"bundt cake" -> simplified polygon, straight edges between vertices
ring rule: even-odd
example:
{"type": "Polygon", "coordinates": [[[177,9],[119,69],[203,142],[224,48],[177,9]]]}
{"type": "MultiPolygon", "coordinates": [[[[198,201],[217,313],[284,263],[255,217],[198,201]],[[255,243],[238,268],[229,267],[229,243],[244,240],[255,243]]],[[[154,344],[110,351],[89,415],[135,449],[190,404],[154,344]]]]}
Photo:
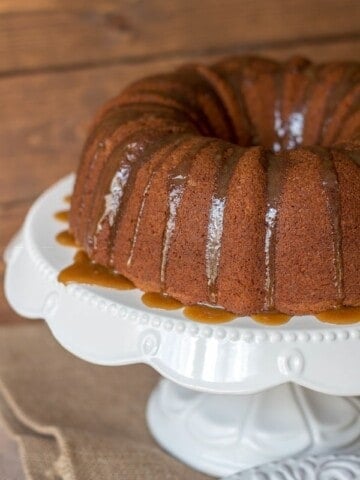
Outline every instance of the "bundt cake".
{"type": "Polygon", "coordinates": [[[155,75],[132,84],[104,107],[96,117],[83,151],[71,203],[70,229],[77,242],[94,261],[124,275],[142,290],[170,295],[186,305],[199,304],[213,305],[241,315],[270,311],[298,314],[312,313],[344,306],[360,306],[360,64],[339,62],[316,65],[303,58],[292,58],[284,63],[256,57],[230,57],[209,66],[197,64],[186,65],[171,73],[155,75]]]}

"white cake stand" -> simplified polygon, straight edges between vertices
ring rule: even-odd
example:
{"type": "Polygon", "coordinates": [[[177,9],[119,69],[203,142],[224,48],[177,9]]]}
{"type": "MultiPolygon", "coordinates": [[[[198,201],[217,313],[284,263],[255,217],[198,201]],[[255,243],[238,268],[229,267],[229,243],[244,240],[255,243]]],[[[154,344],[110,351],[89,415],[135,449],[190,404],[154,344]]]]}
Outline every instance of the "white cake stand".
{"type": "Polygon", "coordinates": [[[350,446],[359,440],[360,432],[360,382],[360,323],[352,326],[335,326],[322,324],[311,316],[295,317],[284,327],[265,327],[247,318],[239,318],[227,324],[213,325],[202,324],[186,319],[180,311],[170,312],[147,308],[142,304],[140,291],[119,291],[91,286],[73,284],[66,287],[57,281],[57,273],[72,261],[74,249],[58,245],[53,238],[64,227],[52,217],[54,212],[66,208],[62,198],[72,192],[73,176],[69,176],[44,193],[33,205],[21,230],[6,251],[7,266],[5,284],[7,298],[15,310],[25,317],[44,318],[58,341],[70,352],[90,362],[105,365],[122,365],[142,362],[152,366],[164,377],[150,397],[147,414],[150,430],[161,445],[175,456],[197,469],[212,475],[220,476],[267,462],[291,456],[334,451],[350,446]]]}

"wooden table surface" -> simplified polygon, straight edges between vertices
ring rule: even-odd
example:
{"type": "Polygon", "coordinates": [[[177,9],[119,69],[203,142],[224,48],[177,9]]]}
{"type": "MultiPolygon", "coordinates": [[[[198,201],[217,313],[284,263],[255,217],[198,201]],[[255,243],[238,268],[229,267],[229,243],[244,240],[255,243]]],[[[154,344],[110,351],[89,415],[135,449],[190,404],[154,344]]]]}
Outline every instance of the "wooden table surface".
{"type": "MultiPolygon", "coordinates": [[[[160,0],[0,0],[0,253],[19,227],[29,206],[42,191],[62,176],[75,169],[90,119],[99,105],[131,81],[147,74],[169,69],[185,61],[210,60],[225,54],[252,52],[283,58],[295,53],[306,55],[317,61],[333,59],[360,60],[360,0],[160,0]]],[[[0,287],[0,322],[19,324],[23,321],[9,309],[0,287]]],[[[0,262],[0,277],[3,282],[4,264],[0,262]]]]}

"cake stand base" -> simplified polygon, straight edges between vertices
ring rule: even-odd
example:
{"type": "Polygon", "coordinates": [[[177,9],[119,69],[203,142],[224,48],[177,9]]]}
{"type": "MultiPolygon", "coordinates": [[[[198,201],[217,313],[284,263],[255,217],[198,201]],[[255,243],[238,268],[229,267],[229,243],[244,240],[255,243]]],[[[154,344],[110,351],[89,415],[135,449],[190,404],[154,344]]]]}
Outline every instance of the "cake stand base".
{"type": "Polygon", "coordinates": [[[153,392],[148,403],[147,418],[149,427],[154,437],[164,449],[190,466],[209,475],[224,476],[265,463],[299,455],[309,455],[349,449],[360,441],[360,397],[343,397],[326,395],[289,383],[250,395],[234,395],[203,393],[182,387],[168,380],[162,380],[153,392]]]}

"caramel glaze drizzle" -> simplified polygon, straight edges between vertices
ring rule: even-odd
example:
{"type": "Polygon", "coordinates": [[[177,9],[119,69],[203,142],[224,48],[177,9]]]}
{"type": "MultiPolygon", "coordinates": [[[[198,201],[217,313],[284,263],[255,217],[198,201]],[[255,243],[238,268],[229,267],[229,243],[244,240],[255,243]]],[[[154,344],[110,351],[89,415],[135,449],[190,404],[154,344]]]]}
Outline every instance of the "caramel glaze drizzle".
{"type": "Polygon", "coordinates": [[[223,156],[219,161],[216,183],[210,206],[205,255],[206,272],[208,284],[208,293],[210,304],[217,304],[218,292],[217,284],[219,269],[221,252],[224,216],[226,205],[226,196],[230,182],[239,158],[239,148],[227,148],[227,151],[223,152],[223,156]]]}
{"type": "Polygon", "coordinates": [[[187,318],[203,323],[223,323],[228,322],[235,319],[237,315],[222,309],[209,306],[201,305],[194,305],[190,306],[185,306],[183,313],[187,318]]]}
{"type": "Polygon", "coordinates": [[[69,217],[70,211],[68,210],[62,210],[64,211],[59,211],[54,214],[54,218],[59,221],[66,223],[70,222],[69,221],[69,217]]]}
{"type": "Polygon", "coordinates": [[[78,246],[73,235],[67,230],[59,232],[56,236],[56,241],[60,244],[65,246],[76,247],[78,246]]]}
{"type": "MultiPolygon", "coordinates": [[[[58,233],[55,238],[58,243],[65,246],[76,247],[77,247],[77,245],[73,234],[69,232],[71,231],[65,230],[58,233]]],[[[68,223],[69,219],[69,211],[62,211],[55,213],[54,217],[58,220],[64,222],[68,223]]],[[[72,195],[70,194],[65,196],[64,195],[63,201],[66,203],[71,203],[71,201],[72,195]]]]}
{"type": "MultiPolygon", "coordinates": [[[[83,250],[78,250],[74,257],[74,263],[61,271],[58,276],[58,281],[65,284],[74,283],[72,282],[91,284],[124,290],[134,289],[135,287],[133,283],[127,278],[108,269],[108,268],[93,262],[83,250]]],[[[56,241],[61,245],[73,247],[78,247],[74,237],[68,230],[59,232],[56,236],[56,241]]],[[[64,221],[63,216],[56,214],[55,218],[61,221],[64,221]]],[[[63,200],[68,203],[71,199],[71,196],[66,196],[63,200]]]]}
{"type": "Polygon", "coordinates": [[[170,296],[155,292],[145,292],[141,298],[142,302],[147,306],[151,308],[158,308],[168,310],[174,310],[182,308],[183,304],[170,296]]]}
{"type": "Polygon", "coordinates": [[[289,315],[278,312],[265,312],[263,313],[255,314],[251,315],[251,318],[257,322],[266,325],[272,325],[274,326],[286,324],[291,318],[291,316],[289,315]]]}
{"type": "Polygon", "coordinates": [[[267,205],[265,217],[265,294],[264,311],[270,311],[274,310],[275,298],[275,264],[276,230],[278,215],[278,203],[280,195],[284,170],[284,165],[282,157],[273,154],[265,151],[267,178],[267,205]]]}
{"type": "Polygon", "coordinates": [[[329,323],[333,324],[342,325],[358,323],[360,320],[360,307],[352,307],[350,308],[343,308],[326,311],[315,314],[315,317],[319,320],[325,323],[329,323]]]}
{"type": "Polygon", "coordinates": [[[84,251],[80,250],[75,254],[74,263],[61,271],[58,276],[58,281],[66,285],[74,282],[95,285],[123,290],[128,290],[136,288],[130,280],[123,276],[114,272],[111,272],[107,267],[94,263],[84,251]]]}
{"type": "MultiPolygon", "coordinates": [[[[74,263],[61,271],[58,276],[58,281],[67,285],[71,283],[81,283],[122,290],[128,290],[135,289],[134,284],[127,278],[91,261],[87,254],[83,250],[78,250],[74,258],[74,263]]],[[[202,305],[184,306],[182,303],[171,297],[160,293],[147,292],[142,295],[142,301],[147,307],[169,310],[175,310],[184,308],[183,313],[187,318],[203,323],[207,323],[211,324],[228,322],[237,318],[237,315],[220,308],[202,305]]],[[[336,324],[350,324],[360,322],[360,308],[344,308],[346,309],[331,310],[314,315],[322,322],[336,324]]],[[[279,326],[288,322],[292,318],[288,315],[275,312],[268,312],[266,313],[256,314],[252,315],[252,319],[261,324],[272,326],[279,326]]]]}

